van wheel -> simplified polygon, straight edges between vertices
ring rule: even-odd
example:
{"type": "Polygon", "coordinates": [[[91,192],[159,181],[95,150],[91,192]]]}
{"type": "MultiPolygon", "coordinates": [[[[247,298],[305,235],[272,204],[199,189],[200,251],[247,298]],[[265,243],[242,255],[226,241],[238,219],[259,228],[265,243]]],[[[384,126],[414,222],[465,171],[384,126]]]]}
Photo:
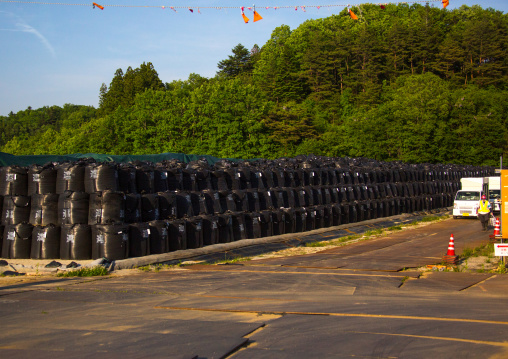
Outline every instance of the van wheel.
{"type": "Polygon", "coordinates": [[[454,215],[453,218],[453,219],[457,219],[459,217],[454,215]]]}

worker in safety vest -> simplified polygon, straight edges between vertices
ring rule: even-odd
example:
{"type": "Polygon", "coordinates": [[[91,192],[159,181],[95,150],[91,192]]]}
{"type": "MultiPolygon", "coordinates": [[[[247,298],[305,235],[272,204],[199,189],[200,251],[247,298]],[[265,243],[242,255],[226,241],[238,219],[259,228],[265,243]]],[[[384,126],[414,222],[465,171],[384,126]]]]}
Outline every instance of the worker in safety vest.
{"type": "Polygon", "coordinates": [[[479,203],[478,212],[478,217],[481,222],[483,230],[483,231],[487,231],[488,227],[489,216],[493,213],[492,212],[491,206],[489,201],[487,200],[485,195],[482,195],[481,199],[479,203]]]}

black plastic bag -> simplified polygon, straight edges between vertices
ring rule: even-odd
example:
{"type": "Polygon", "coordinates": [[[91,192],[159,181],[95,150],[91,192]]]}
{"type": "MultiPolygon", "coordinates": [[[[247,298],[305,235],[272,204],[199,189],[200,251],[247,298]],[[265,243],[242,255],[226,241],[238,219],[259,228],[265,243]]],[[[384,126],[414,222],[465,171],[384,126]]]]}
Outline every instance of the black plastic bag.
{"type": "Polygon", "coordinates": [[[85,192],[85,162],[74,162],[72,163],[63,163],[56,166],[57,171],[56,186],[56,193],[61,194],[66,191],[79,192],[85,192]]]}
{"type": "Polygon", "coordinates": [[[60,245],[60,259],[81,260],[87,260],[92,258],[92,235],[91,226],[87,224],[65,224],[61,226],[60,245]]]}
{"type": "Polygon", "coordinates": [[[0,167],[0,196],[26,196],[28,193],[28,169],[24,167],[16,166],[9,166],[5,167],[0,167]]]}
{"type": "Polygon", "coordinates": [[[32,235],[31,252],[31,259],[56,259],[60,257],[60,227],[51,224],[47,226],[34,226],[32,235]]]}
{"type": "Polygon", "coordinates": [[[30,259],[33,227],[31,224],[24,222],[23,223],[6,225],[4,231],[4,238],[2,246],[2,258],[19,259],[30,259]]]}
{"type": "Polygon", "coordinates": [[[48,194],[35,194],[31,196],[31,208],[29,222],[34,225],[46,226],[51,224],[56,225],[59,223],[59,216],[58,205],[59,195],[55,193],[48,194]]]}
{"type": "Polygon", "coordinates": [[[92,226],[92,259],[105,258],[110,261],[115,260],[119,260],[128,258],[129,252],[129,225],[125,224],[97,224],[92,226]]]}
{"type": "Polygon", "coordinates": [[[150,235],[151,231],[149,223],[140,222],[142,223],[137,223],[129,224],[129,257],[138,257],[145,256],[151,254],[150,247],[150,235]]]}
{"type": "Polygon", "coordinates": [[[6,196],[3,200],[2,213],[1,224],[5,225],[22,223],[23,222],[29,222],[30,217],[31,205],[31,197],[27,196],[6,196]]]}
{"type": "Polygon", "coordinates": [[[71,224],[84,224],[88,223],[89,207],[89,194],[85,192],[78,192],[66,191],[58,196],[58,225],[71,224]]]}
{"type": "Polygon", "coordinates": [[[150,254],[160,254],[165,253],[170,251],[169,243],[169,232],[168,227],[169,225],[167,220],[158,220],[149,222],[150,236],[150,254]]]}
{"type": "Polygon", "coordinates": [[[118,165],[115,163],[109,162],[107,163],[92,163],[88,164],[85,168],[85,192],[92,194],[93,193],[105,191],[109,190],[112,191],[119,191],[118,165]]]}
{"type": "Polygon", "coordinates": [[[102,192],[92,193],[89,200],[89,217],[88,224],[102,224],[125,223],[125,208],[126,196],[123,192],[106,190],[102,192]]]}
{"type": "Polygon", "coordinates": [[[29,167],[28,172],[28,195],[39,194],[43,194],[56,193],[56,188],[57,170],[52,163],[43,166],[37,165],[33,165],[29,167]]]}

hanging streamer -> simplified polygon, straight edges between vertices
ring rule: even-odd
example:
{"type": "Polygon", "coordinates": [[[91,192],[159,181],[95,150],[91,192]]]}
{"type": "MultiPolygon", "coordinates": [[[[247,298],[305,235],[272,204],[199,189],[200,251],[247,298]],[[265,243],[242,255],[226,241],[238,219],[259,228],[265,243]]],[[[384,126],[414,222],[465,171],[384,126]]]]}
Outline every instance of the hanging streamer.
{"type": "Polygon", "coordinates": [[[244,7],[241,7],[241,14],[245,23],[248,23],[249,19],[245,14],[244,11],[244,7]]]}
{"type": "Polygon", "coordinates": [[[254,12],[254,19],[253,21],[255,22],[263,19],[255,10],[254,12]]]}
{"type": "Polygon", "coordinates": [[[254,14],[253,22],[255,22],[263,19],[255,9],[255,6],[253,6],[253,16],[254,14]]]}
{"type": "Polygon", "coordinates": [[[358,17],[349,9],[348,9],[350,16],[353,20],[358,20],[358,17]]]}
{"type": "MultiPolygon", "coordinates": [[[[327,5],[320,5],[316,6],[300,5],[272,6],[274,7],[266,6],[265,9],[267,10],[271,8],[274,10],[283,9],[294,9],[294,11],[298,11],[299,6],[304,13],[307,8],[315,8],[318,10],[322,8],[329,8],[340,7],[347,8],[350,17],[354,20],[358,20],[358,16],[349,9],[350,5],[342,4],[329,4],[327,5]]],[[[405,4],[428,4],[434,2],[441,2],[444,10],[449,4],[450,0],[417,0],[415,1],[401,1],[390,3],[378,3],[381,9],[385,9],[388,4],[392,5],[405,4]]],[[[0,0],[0,3],[13,3],[47,5],[70,6],[89,6],[89,4],[63,3],[56,3],[22,0],[0,0]]],[[[113,5],[107,4],[104,6],[93,2],[93,8],[97,7],[103,11],[105,6],[110,7],[137,8],[160,8],[165,9],[169,6],[153,5],[126,5],[122,4],[118,5],[113,5]]],[[[199,14],[201,14],[200,9],[214,9],[218,10],[227,9],[238,9],[238,6],[230,7],[223,7],[212,6],[208,7],[196,7],[199,14]]],[[[170,6],[168,7],[177,13],[177,9],[187,9],[192,13],[194,12],[193,8],[188,6],[170,6]]],[[[255,7],[248,7],[249,10],[253,10],[254,14],[254,22],[263,19],[255,9],[255,7]]],[[[242,12],[241,12],[244,22],[247,23],[250,19],[245,15],[243,6],[241,6],[242,12]]],[[[361,7],[361,4],[356,5],[361,7]]],[[[360,11],[360,16],[362,15],[360,11]]]]}
{"type": "MultiPolygon", "coordinates": [[[[0,0],[0,3],[14,3],[34,5],[46,5],[69,6],[89,6],[89,4],[79,3],[63,3],[22,0],[0,0]]],[[[280,9],[293,9],[297,11],[299,6],[303,9],[312,8],[320,9],[321,7],[328,8],[340,7],[344,8],[350,6],[345,4],[330,4],[326,5],[293,5],[266,7],[267,10],[271,8],[275,10],[280,9]]],[[[390,3],[391,5],[406,4],[426,4],[435,2],[439,2],[446,6],[449,5],[449,0],[417,0],[415,1],[399,1],[390,3]]],[[[160,9],[163,5],[144,5],[106,4],[105,6],[110,7],[137,8],[156,8],[160,9]]],[[[218,7],[216,6],[202,7],[201,5],[200,9],[215,9],[219,10],[224,9],[238,9],[238,6],[223,7],[225,6],[218,7]]],[[[177,6],[179,7],[169,6],[173,9],[189,9],[192,7],[186,6],[177,6]]],[[[383,7],[389,3],[377,3],[382,7],[383,7]]],[[[95,6],[104,8],[104,6],[94,3],[95,6]]],[[[362,5],[360,3],[356,6],[362,5]]],[[[373,4],[369,3],[367,4],[371,5],[373,4]]]]}

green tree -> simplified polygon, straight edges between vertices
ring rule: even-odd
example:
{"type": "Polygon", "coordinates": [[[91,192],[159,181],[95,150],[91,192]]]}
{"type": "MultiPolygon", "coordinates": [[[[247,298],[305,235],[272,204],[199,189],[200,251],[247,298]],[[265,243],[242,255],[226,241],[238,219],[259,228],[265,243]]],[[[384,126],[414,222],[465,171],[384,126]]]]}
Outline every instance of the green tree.
{"type": "Polygon", "coordinates": [[[250,54],[249,50],[245,48],[242,44],[238,44],[232,49],[233,55],[229,55],[227,59],[220,61],[217,65],[220,71],[217,72],[217,75],[226,77],[227,78],[235,77],[245,72],[250,72],[252,69],[252,65],[250,61],[250,54]]]}
{"type": "MultiPolygon", "coordinates": [[[[439,156],[439,152],[442,147],[442,135],[440,131],[440,123],[448,121],[451,107],[449,85],[438,77],[430,73],[426,73],[422,75],[404,76],[398,78],[396,83],[384,90],[384,102],[373,115],[374,117],[370,119],[371,125],[374,120],[379,121],[375,135],[379,138],[379,145],[383,146],[389,160],[400,160],[414,163],[423,162],[434,163],[439,156]]],[[[360,137],[363,137],[362,128],[369,129],[369,125],[363,125],[359,119],[357,129],[360,137]]]]}
{"type": "Polygon", "coordinates": [[[123,94],[123,69],[117,69],[108,89],[103,82],[100,89],[99,111],[99,116],[102,116],[112,112],[119,106],[122,104],[123,94]]]}
{"type": "Polygon", "coordinates": [[[475,12],[474,20],[467,22],[464,27],[463,46],[466,57],[464,59],[467,82],[475,83],[481,86],[486,86],[494,84],[499,85],[506,81],[506,64],[507,52],[506,47],[502,45],[507,43],[507,37],[508,29],[506,21],[501,20],[503,15],[499,12],[492,10],[483,10],[478,7],[473,8],[475,12]]]}
{"type": "Polygon", "coordinates": [[[295,57],[295,53],[293,48],[289,41],[291,34],[289,26],[284,25],[275,29],[272,34],[271,39],[263,46],[258,60],[254,69],[254,79],[256,84],[268,95],[271,100],[278,102],[282,102],[294,100],[300,100],[305,97],[306,93],[304,82],[299,78],[298,74],[300,65],[295,57]]]}
{"type": "Polygon", "coordinates": [[[141,64],[139,68],[133,69],[129,66],[124,74],[121,68],[117,70],[108,89],[103,83],[100,89],[99,114],[101,116],[112,113],[118,106],[129,107],[133,105],[136,95],[143,92],[148,89],[159,90],[163,90],[164,86],[152,64],[150,62],[141,64]]]}
{"type": "Polygon", "coordinates": [[[264,120],[264,125],[269,129],[270,133],[269,137],[280,146],[280,150],[279,154],[282,156],[293,156],[297,154],[298,148],[305,140],[309,141],[316,138],[318,134],[313,125],[311,116],[303,107],[294,102],[290,102],[282,106],[278,106],[272,110],[268,116],[264,120]]]}

